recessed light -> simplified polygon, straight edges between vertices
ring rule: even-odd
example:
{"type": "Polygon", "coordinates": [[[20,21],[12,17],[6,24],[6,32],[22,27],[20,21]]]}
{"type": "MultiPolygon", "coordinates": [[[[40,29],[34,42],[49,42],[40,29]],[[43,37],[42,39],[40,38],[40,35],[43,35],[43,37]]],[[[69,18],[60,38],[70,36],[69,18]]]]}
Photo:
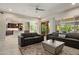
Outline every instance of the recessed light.
{"type": "Polygon", "coordinates": [[[12,11],[12,9],[7,9],[10,11],[12,11]]]}
{"type": "Polygon", "coordinates": [[[72,3],[72,5],[75,5],[77,3],[72,3]]]}

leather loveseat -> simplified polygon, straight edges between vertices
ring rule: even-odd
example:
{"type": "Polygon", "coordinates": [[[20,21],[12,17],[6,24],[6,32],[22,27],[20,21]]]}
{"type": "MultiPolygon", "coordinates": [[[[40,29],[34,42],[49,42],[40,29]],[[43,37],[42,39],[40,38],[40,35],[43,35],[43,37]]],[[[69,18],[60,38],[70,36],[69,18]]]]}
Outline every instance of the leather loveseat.
{"type": "Polygon", "coordinates": [[[51,35],[52,36],[48,35],[48,39],[52,39],[65,42],[65,45],[70,47],[77,48],[79,49],[79,33],[69,33],[65,34],[65,37],[60,37],[58,33],[54,33],[59,36],[55,36],[51,35]]]}
{"type": "Polygon", "coordinates": [[[38,33],[23,33],[19,36],[18,37],[18,42],[19,46],[23,47],[24,46],[30,45],[36,43],[38,43],[44,40],[44,37],[41,35],[36,34],[38,33]]]}

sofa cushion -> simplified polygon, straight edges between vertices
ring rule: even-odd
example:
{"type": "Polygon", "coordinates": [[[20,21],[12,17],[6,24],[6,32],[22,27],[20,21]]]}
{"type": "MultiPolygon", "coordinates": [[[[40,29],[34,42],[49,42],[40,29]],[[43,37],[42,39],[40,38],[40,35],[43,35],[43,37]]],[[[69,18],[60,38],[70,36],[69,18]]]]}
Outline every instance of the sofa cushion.
{"type": "Polygon", "coordinates": [[[21,36],[25,37],[23,38],[30,37],[38,36],[38,34],[36,33],[22,33],[21,36]]]}
{"type": "Polygon", "coordinates": [[[53,36],[58,37],[59,35],[59,33],[58,32],[54,32],[52,33],[47,35],[48,37],[53,36]]]}
{"type": "Polygon", "coordinates": [[[34,36],[38,36],[38,34],[36,33],[30,33],[34,36]]]}
{"type": "Polygon", "coordinates": [[[25,40],[28,39],[37,39],[41,37],[42,36],[37,36],[33,37],[30,37],[24,38],[25,40]]]}
{"type": "Polygon", "coordinates": [[[25,37],[24,38],[29,36],[30,35],[26,33],[22,33],[21,36],[25,37]]]}
{"type": "Polygon", "coordinates": [[[66,35],[64,34],[59,34],[59,37],[65,38],[66,35]]]}
{"type": "Polygon", "coordinates": [[[66,38],[70,38],[79,39],[79,33],[68,33],[67,35],[66,33],[66,38]]]}
{"type": "Polygon", "coordinates": [[[53,31],[52,36],[54,36],[58,37],[59,33],[58,32],[54,32],[53,31]]]}

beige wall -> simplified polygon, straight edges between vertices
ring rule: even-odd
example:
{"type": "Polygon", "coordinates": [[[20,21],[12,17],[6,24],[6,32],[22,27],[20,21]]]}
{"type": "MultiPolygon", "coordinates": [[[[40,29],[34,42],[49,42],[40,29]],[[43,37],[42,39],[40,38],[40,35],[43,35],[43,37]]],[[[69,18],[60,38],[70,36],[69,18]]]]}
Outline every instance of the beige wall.
{"type": "Polygon", "coordinates": [[[0,41],[5,39],[6,29],[6,20],[4,14],[0,14],[0,41]]]}
{"type": "Polygon", "coordinates": [[[74,8],[76,9],[72,9],[67,11],[62,12],[55,16],[57,20],[59,19],[72,17],[79,16],[79,8],[74,8]]]}

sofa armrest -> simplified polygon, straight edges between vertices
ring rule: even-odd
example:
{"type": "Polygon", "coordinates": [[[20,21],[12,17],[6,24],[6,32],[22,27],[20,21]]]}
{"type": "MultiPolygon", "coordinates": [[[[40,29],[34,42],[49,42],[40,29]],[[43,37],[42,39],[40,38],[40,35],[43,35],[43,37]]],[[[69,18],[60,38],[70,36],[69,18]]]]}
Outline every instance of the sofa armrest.
{"type": "Polygon", "coordinates": [[[18,36],[19,39],[23,39],[25,37],[21,36],[18,36]]]}
{"type": "Polygon", "coordinates": [[[21,46],[23,45],[21,44],[25,41],[24,40],[23,36],[18,36],[18,45],[21,46]]]}

